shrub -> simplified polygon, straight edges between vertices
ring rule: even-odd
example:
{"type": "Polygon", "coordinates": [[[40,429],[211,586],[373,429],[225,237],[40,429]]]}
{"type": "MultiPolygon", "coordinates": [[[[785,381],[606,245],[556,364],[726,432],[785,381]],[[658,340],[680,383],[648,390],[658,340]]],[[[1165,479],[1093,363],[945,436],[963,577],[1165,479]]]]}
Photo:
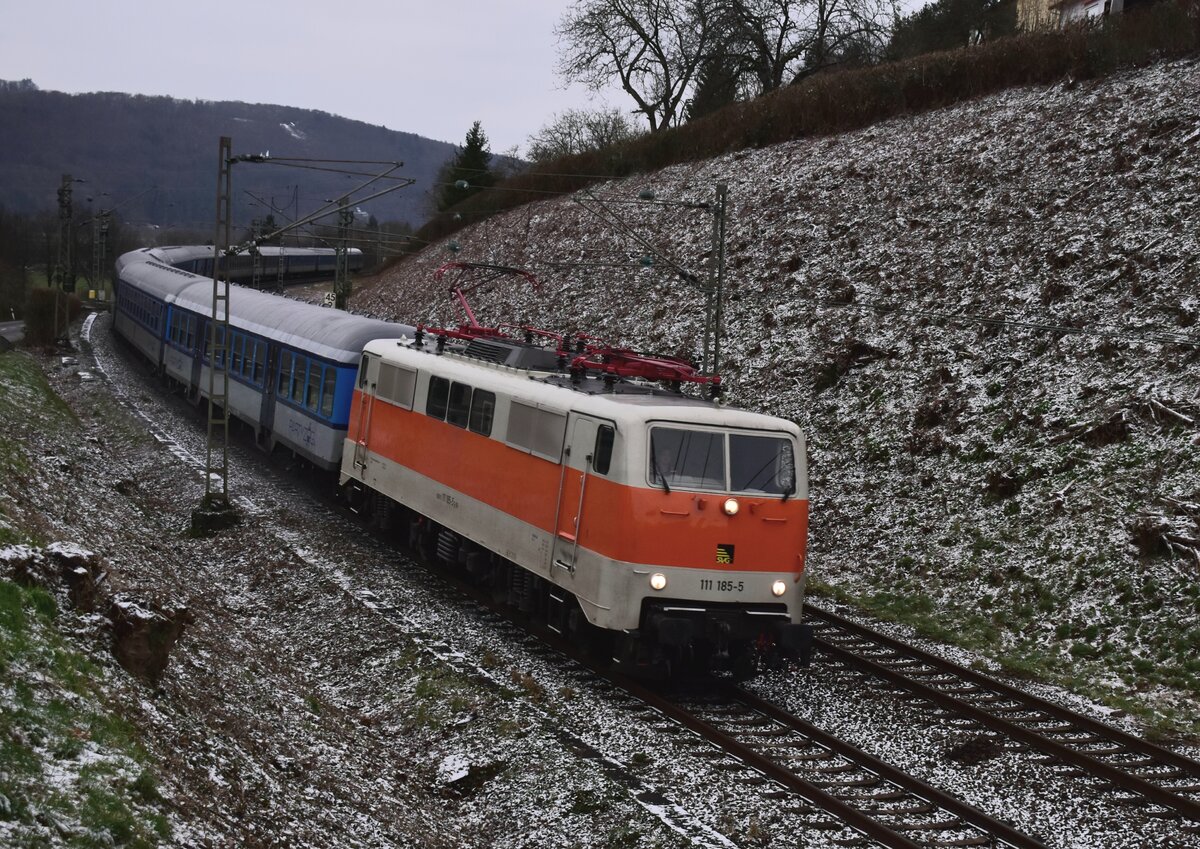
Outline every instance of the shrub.
{"type": "MultiPolygon", "coordinates": [[[[49,347],[55,343],[56,318],[56,309],[62,310],[58,298],[65,297],[57,289],[41,288],[30,289],[25,312],[25,344],[34,347],[49,347]]],[[[69,320],[74,321],[81,311],[81,302],[76,295],[68,295],[68,308],[69,320]]]]}
{"type": "Polygon", "coordinates": [[[1027,33],[968,47],[869,67],[814,74],[795,84],[750,101],[738,102],[685,125],[638,137],[621,144],[540,163],[538,170],[524,172],[474,196],[428,221],[418,233],[418,244],[439,240],[484,217],[558,194],[571,193],[597,182],[655,170],[683,161],[706,159],[744,149],[761,147],[809,136],[845,132],[892,117],[939,108],[1016,86],[1049,84],[1064,79],[1098,78],[1116,69],[1184,55],[1200,48],[1200,0],[1168,0],[1150,7],[1103,19],[1100,23],[1052,31],[1027,33]]]}

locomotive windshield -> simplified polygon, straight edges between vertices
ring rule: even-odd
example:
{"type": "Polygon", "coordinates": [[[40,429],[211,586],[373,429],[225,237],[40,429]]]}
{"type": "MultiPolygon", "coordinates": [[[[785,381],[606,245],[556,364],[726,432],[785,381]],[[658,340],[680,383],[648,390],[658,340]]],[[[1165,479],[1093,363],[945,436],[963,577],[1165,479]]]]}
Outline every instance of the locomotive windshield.
{"type": "Polygon", "coordinates": [[[730,464],[731,490],[735,492],[752,492],[779,495],[794,492],[795,479],[792,446],[790,440],[774,437],[730,434],[730,464]]]}
{"type": "Polygon", "coordinates": [[[794,456],[790,440],[782,437],[715,432],[669,427],[653,427],[650,434],[649,479],[652,484],[670,488],[695,489],[775,495],[787,495],[795,491],[794,456]]]}

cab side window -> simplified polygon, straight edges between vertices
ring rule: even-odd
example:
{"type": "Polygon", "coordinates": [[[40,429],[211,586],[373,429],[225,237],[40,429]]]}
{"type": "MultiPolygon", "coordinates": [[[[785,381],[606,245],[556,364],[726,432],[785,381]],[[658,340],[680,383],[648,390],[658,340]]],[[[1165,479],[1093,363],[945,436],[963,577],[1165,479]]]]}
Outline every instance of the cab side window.
{"type": "Polygon", "coordinates": [[[370,355],[363,353],[360,363],[358,374],[358,386],[360,390],[366,387],[368,379],[368,369],[370,362],[370,355]]]}
{"type": "Polygon", "coordinates": [[[592,469],[596,474],[607,475],[610,470],[615,434],[614,427],[603,425],[598,428],[593,452],[592,469]]]}

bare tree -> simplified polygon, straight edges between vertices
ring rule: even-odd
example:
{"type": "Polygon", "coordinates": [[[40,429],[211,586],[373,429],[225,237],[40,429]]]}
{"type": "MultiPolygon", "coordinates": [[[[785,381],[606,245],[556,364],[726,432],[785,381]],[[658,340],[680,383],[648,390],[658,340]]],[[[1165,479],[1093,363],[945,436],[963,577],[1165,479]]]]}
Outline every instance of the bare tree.
{"type": "Polygon", "coordinates": [[[593,110],[568,110],[554,116],[551,121],[528,139],[528,158],[536,162],[543,162],[560,157],[608,147],[634,137],[638,133],[631,121],[616,108],[593,110]]]}
{"type": "Polygon", "coordinates": [[[596,90],[611,84],[615,78],[636,103],[638,112],[645,115],[652,133],[673,125],[681,119],[681,105],[712,39],[717,8],[715,0],[577,0],[560,21],[556,31],[560,41],[559,73],[568,80],[581,82],[596,90]]]}
{"type": "Polygon", "coordinates": [[[894,0],[720,0],[722,27],[731,50],[737,51],[747,72],[753,75],[762,93],[774,90],[802,75],[835,64],[844,55],[861,53],[864,45],[875,45],[877,53],[884,46],[895,11],[894,0]]]}

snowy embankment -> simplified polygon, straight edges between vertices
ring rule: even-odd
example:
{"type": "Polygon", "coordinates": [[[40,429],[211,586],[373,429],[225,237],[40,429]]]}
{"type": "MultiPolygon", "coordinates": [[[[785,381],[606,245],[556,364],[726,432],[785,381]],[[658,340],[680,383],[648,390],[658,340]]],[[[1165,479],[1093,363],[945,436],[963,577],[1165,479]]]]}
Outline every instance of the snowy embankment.
{"type": "MultiPolygon", "coordinates": [[[[704,211],[636,202],[645,186],[664,200],[708,201],[717,182],[729,185],[725,372],[730,402],[795,419],[809,434],[812,503],[810,575],[824,592],[986,652],[1013,673],[1055,678],[1116,705],[1137,708],[1163,727],[1200,732],[1200,586],[1200,326],[1200,65],[1193,58],[1095,81],[1018,90],[852,133],[743,152],[594,187],[591,192],[635,232],[703,280],[712,221],[704,211]]],[[[569,196],[511,211],[456,233],[457,257],[438,244],[404,262],[355,299],[354,308],[388,317],[446,323],[459,320],[432,271],[450,259],[510,264],[535,271],[541,288],[503,281],[473,294],[473,306],[486,322],[511,321],[595,334],[623,344],[692,356],[698,352],[703,297],[657,263],[642,267],[643,246],[569,196]]]]}

